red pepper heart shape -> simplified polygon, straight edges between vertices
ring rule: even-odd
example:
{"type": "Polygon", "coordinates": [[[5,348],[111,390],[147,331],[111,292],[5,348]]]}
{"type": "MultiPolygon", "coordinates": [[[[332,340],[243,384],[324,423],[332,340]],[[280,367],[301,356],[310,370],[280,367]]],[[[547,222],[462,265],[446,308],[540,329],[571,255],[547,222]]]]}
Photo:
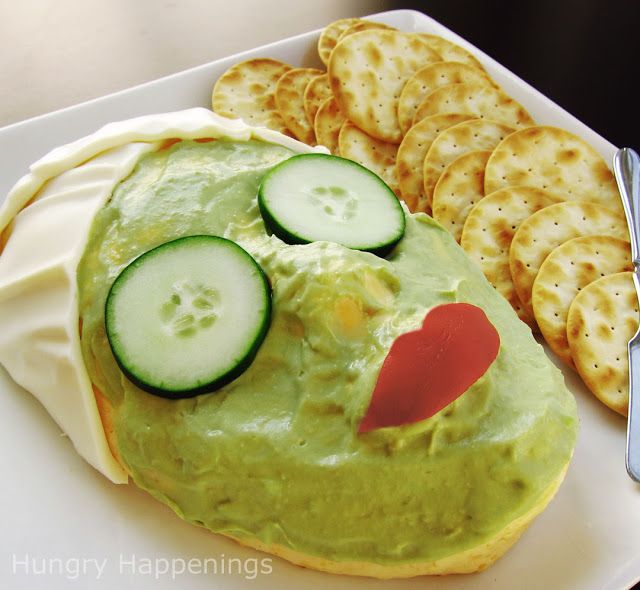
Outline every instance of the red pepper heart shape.
{"type": "Polygon", "coordinates": [[[364,433],[382,427],[405,425],[429,418],[453,402],[484,374],[497,356],[500,346],[499,334],[482,309],[468,303],[453,303],[435,306],[426,315],[421,329],[403,334],[394,341],[380,371],[368,409],[359,427],[359,432],[364,433]]]}

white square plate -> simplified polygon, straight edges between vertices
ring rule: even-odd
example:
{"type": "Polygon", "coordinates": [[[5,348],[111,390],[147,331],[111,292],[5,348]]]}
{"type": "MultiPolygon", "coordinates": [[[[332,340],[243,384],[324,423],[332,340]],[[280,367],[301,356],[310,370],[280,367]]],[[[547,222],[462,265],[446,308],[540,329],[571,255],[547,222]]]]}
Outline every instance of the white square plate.
{"type": "MultiPolygon", "coordinates": [[[[581,428],[575,456],[559,494],[511,551],[489,570],[480,574],[383,582],[308,571],[273,558],[270,574],[253,571],[265,556],[181,521],[170,510],[132,486],[115,486],[82,461],[38,402],[15,384],[0,367],[0,472],[4,476],[0,492],[0,588],[52,589],[69,587],[154,590],[179,586],[184,589],[217,588],[303,589],[330,586],[337,589],[491,589],[618,590],[629,588],[640,579],[640,488],[627,477],[624,465],[625,421],[598,403],[571,371],[563,368],[569,386],[578,399],[581,428]],[[209,558],[208,573],[179,571],[192,558],[196,565],[209,558]]],[[[0,195],[5,195],[16,180],[26,172],[29,164],[54,147],[90,133],[107,122],[144,114],[208,105],[213,82],[229,66],[249,57],[269,56],[298,65],[318,65],[315,49],[318,30],[265,46],[86,103],[0,129],[0,195]]],[[[471,50],[505,91],[522,103],[539,123],[560,126],[588,140],[610,163],[615,147],[486,55],[433,20],[418,12],[402,10],[370,16],[405,31],[422,31],[442,35],[471,50]]]]}

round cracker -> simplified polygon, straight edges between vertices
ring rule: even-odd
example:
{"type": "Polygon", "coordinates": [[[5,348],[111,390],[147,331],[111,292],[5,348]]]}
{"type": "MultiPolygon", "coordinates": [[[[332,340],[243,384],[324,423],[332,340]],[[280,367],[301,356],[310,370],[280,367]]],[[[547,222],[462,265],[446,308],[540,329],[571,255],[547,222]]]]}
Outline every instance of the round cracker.
{"type": "Polygon", "coordinates": [[[333,50],[328,67],[330,82],[333,93],[343,113],[361,129],[371,136],[387,142],[399,144],[402,138],[402,134],[397,115],[398,100],[404,83],[417,70],[427,64],[440,61],[440,57],[416,35],[392,30],[372,29],[350,35],[342,40],[333,50]]]}
{"type": "Polygon", "coordinates": [[[355,33],[367,30],[375,29],[398,30],[393,27],[385,24],[361,19],[351,25],[345,30],[343,31],[338,39],[338,43],[342,41],[346,37],[355,33]]]}
{"type": "Polygon", "coordinates": [[[396,161],[396,170],[399,188],[401,197],[412,212],[420,211],[430,213],[430,208],[424,190],[423,164],[428,150],[435,139],[441,132],[452,126],[471,119],[468,115],[448,114],[427,117],[411,128],[404,137],[398,149],[396,161]]]}
{"type": "Polygon", "coordinates": [[[571,353],[576,369],[587,386],[596,397],[611,409],[625,416],[628,412],[629,384],[629,370],[627,345],[638,329],[638,300],[634,285],[632,272],[621,272],[602,277],[589,284],[576,295],[569,309],[567,321],[567,335],[571,353]]]}
{"type": "Polygon", "coordinates": [[[339,138],[339,150],[342,157],[350,159],[364,166],[382,178],[387,185],[398,194],[395,162],[398,148],[396,144],[385,142],[370,136],[356,126],[353,122],[346,120],[340,129],[339,138]]]}
{"type": "Polygon", "coordinates": [[[328,74],[324,73],[311,79],[308,83],[304,91],[303,96],[304,109],[310,126],[314,126],[315,116],[322,103],[327,99],[333,97],[329,84],[328,74]]]}
{"type": "Polygon", "coordinates": [[[323,102],[316,114],[314,122],[314,127],[317,143],[326,147],[335,155],[339,155],[339,136],[341,127],[346,120],[335,100],[331,97],[323,102]]]}
{"type": "Polygon", "coordinates": [[[487,195],[470,210],[463,228],[460,243],[469,256],[481,269],[487,279],[492,285],[512,306],[520,319],[526,323],[533,329],[537,328],[533,316],[524,309],[517,295],[512,279],[509,264],[509,252],[512,239],[519,225],[530,216],[541,209],[558,202],[558,198],[549,192],[530,187],[508,187],[487,195]]]}
{"type": "Polygon", "coordinates": [[[315,145],[315,135],[312,127],[307,118],[304,106],[304,91],[311,80],[323,74],[321,70],[313,68],[293,68],[281,76],[276,84],[275,95],[275,101],[278,109],[286,125],[297,139],[309,145],[315,145]]]}
{"type": "Polygon", "coordinates": [[[606,235],[593,235],[575,238],[563,243],[550,253],[540,268],[533,287],[532,301],[534,316],[542,334],[552,350],[569,366],[574,366],[567,336],[567,318],[570,306],[577,294],[590,283],[605,275],[632,270],[629,242],[606,235]]]}
{"type": "Polygon", "coordinates": [[[332,22],[323,29],[318,40],[317,48],[320,59],[326,65],[328,64],[331,52],[337,43],[341,34],[354,24],[356,24],[361,19],[355,18],[344,18],[332,22]]]}
{"type": "Polygon", "coordinates": [[[475,117],[497,121],[515,128],[533,125],[535,122],[521,104],[516,101],[501,90],[483,83],[467,82],[468,83],[450,84],[437,88],[427,95],[417,108],[415,115],[416,122],[426,116],[444,113],[459,113],[468,114],[475,117]]]}
{"type": "Polygon", "coordinates": [[[433,218],[452,234],[455,240],[459,243],[461,238],[463,226],[472,207],[484,197],[484,170],[491,151],[471,151],[457,158],[445,168],[434,189],[433,200],[433,218]]]}
{"type": "Polygon", "coordinates": [[[510,269],[515,289],[522,305],[529,314],[534,315],[531,300],[533,285],[539,270],[546,258],[552,250],[564,242],[580,236],[597,235],[606,235],[622,239],[628,239],[628,232],[625,218],[621,213],[594,203],[583,201],[565,201],[547,207],[537,212],[521,223],[512,240],[509,256],[510,269]]]}
{"type": "Polygon", "coordinates": [[[502,141],[504,137],[513,132],[513,128],[501,123],[482,119],[473,119],[450,127],[439,134],[428,149],[423,165],[423,188],[428,207],[432,205],[433,192],[439,178],[446,167],[458,157],[470,151],[491,150],[502,141]]]}
{"type": "Polygon", "coordinates": [[[416,123],[421,119],[414,119],[417,109],[427,95],[437,88],[445,85],[472,82],[479,84],[493,85],[493,82],[483,70],[458,62],[449,62],[443,61],[431,64],[419,70],[408,79],[401,92],[398,104],[398,118],[401,129],[406,134],[412,125],[416,123]]]}
{"type": "Polygon", "coordinates": [[[442,37],[433,34],[421,33],[420,37],[432,47],[437,53],[441,55],[443,60],[447,61],[460,62],[480,69],[484,69],[482,65],[470,52],[458,45],[442,37]]]}
{"type": "Polygon", "coordinates": [[[281,76],[293,68],[289,65],[277,60],[265,58],[258,58],[249,60],[236,64],[223,73],[214,86],[212,93],[212,110],[220,115],[231,118],[240,118],[250,125],[263,126],[284,133],[290,133],[276,105],[275,98],[276,85],[281,76]]]}
{"type": "Polygon", "coordinates": [[[610,208],[622,208],[620,198],[614,178],[605,161],[588,143],[567,131],[555,127],[545,126],[536,126],[518,131],[507,138],[496,148],[487,165],[485,176],[485,190],[487,194],[506,186],[532,186],[556,192],[573,200],[584,200],[601,203],[610,208]]]}

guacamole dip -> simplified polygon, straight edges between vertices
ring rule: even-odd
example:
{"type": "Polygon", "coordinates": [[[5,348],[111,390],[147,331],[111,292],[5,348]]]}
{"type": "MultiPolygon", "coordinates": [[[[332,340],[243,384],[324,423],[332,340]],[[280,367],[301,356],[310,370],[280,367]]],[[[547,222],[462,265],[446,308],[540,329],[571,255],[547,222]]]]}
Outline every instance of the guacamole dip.
{"type": "Polygon", "coordinates": [[[482,544],[532,508],[568,463],[575,443],[577,422],[575,401],[531,333],[448,234],[425,214],[407,215],[405,236],[386,259],[326,242],[289,246],[265,230],[255,197],[264,172],[293,153],[270,143],[219,140],[205,143],[184,141],[144,157],[95,218],[78,274],[83,354],[92,381],[111,401],[119,455],[136,483],[189,521],[240,538],[250,538],[328,559],[402,563],[442,558],[482,544]],[[138,255],[162,243],[189,234],[214,234],[236,241],[258,261],[273,287],[273,323],[253,363],[242,375],[216,392],[174,402],[143,392],[126,379],[114,360],[104,330],[104,305],[109,288],[120,271],[138,255]],[[501,335],[500,353],[487,372],[456,401],[429,419],[410,425],[357,434],[383,361],[396,336],[419,327],[429,309],[440,303],[470,302],[482,308],[501,335]]]}

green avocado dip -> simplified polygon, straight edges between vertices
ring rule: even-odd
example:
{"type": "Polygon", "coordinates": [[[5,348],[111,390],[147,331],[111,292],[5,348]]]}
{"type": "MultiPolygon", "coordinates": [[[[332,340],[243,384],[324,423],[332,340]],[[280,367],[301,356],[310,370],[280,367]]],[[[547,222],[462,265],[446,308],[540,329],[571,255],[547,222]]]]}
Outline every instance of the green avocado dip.
{"type": "Polygon", "coordinates": [[[172,508],[186,520],[235,537],[256,539],[327,559],[396,564],[435,560],[484,544],[515,519],[531,510],[568,464],[576,441],[577,421],[575,400],[565,387],[561,373],[550,362],[527,328],[443,228],[423,214],[407,215],[405,236],[386,259],[326,242],[291,246],[266,232],[255,197],[262,175],[293,152],[269,143],[218,140],[206,143],[184,141],[145,156],[96,216],[78,272],[83,355],[93,384],[111,400],[118,450],[135,483],[172,508]],[[242,375],[218,391],[188,399],[169,400],[141,391],[122,374],[112,355],[104,327],[104,304],[110,286],[122,269],[141,253],[169,240],[192,234],[215,234],[237,242],[261,264],[273,288],[273,322],[253,363],[242,375]],[[410,425],[357,434],[383,361],[395,337],[419,327],[428,309],[438,304],[459,301],[481,306],[500,334],[501,350],[489,370],[456,401],[429,419],[410,425]]]}

